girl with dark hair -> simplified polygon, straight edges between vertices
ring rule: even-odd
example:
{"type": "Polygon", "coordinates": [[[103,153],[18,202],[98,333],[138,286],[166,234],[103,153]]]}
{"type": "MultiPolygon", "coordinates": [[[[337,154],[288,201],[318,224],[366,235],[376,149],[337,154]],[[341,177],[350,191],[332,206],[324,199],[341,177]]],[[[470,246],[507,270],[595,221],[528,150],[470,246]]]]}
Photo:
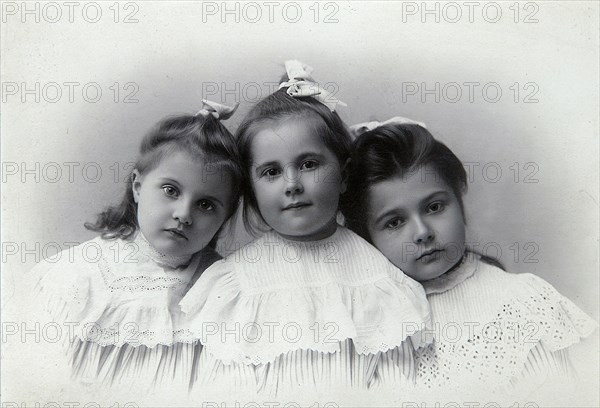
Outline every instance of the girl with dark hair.
{"type": "Polygon", "coordinates": [[[422,288],[396,268],[367,242],[336,222],[339,196],[345,189],[344,166],[348,158],[351,139],[346,127],[335,111],[336,100],[312,80],[309,68],[296,61],[287,61],[288,80],[280,89],[257,104],[238,128],[237,140],[246,181],[244,193],[245,220],[252,231],[268,230],[263,236],[208,269],[180,303],[194,322],[205,348],[198,372],[207,387],[220,392],[222,397],[238,398],[244,391],[266,398],[314,404],[321,400],[339,403],[340,398],[361,406],[369,403],[355,399],[380,383],[381,372],[396,373],[395,391],[413,388],[414,372],[412,331],[407,323],[428,324],[429,312],[422,288]],[[381,354],[395,352],[393,364],[381,365],[381,354]]]}
{"type": "Polygon", "coordinates": [[[41,276],[38,286],[46,307],[59,321],[77,323],[68,340],[73,377],[80,382],[110,386],[131,393],[132,385],[146,393],[149,386],[168,379],[169,388],[178,384],[188,387],[190,367],[200,348],[195,345],[178,305],[188,286],[211,264],[221,258],[213,247],[225,222],[235,211],[239,198],[238,190],[242,179],[233,135],[219,121],[232,115],[233,109],[206,100],[204,108],[195,115],[185,115],[168,118],[159,123],[142,141],[140,154],[127,184],[125,195],[121,203],[102,212],[96,222],[84,225],[89,229],[99,232],[101,236],[44,261],[36,267],[41,276]]]}
{"type": "Polygon", "coordinates": [[[462,198],[467,189],[467,175],[461,162],[449,148],[437,140],[421,125],[388,123],[361,133],[355,141],[349,172],[347,193],[342,197],[342,210],[350,228],[377,247],[390,261],[424,286],[431,307],[434,324],[434,343],[417,351],[417,385],[423,392],[421,402],[448,401],[498,401],[501,397],[510,403],[543,385],[550,386],[563,383],[572,369],[567,353],[569,347],[590,334],[597,326],[588,316],[541,278],[531,274],[509,274],[495,261],[468,250],[465,245],[465,212],[462,198]]]}

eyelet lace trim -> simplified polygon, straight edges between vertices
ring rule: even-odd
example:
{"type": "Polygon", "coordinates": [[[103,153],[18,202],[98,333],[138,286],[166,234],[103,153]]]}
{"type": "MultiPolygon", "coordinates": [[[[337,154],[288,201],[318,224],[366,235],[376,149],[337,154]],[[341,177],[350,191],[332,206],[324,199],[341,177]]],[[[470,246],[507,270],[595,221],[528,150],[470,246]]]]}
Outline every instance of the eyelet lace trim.
{"type": "Polygon", "coordinates": [[[104,282],[106,286],[111,292],[125,290],[132,292],[157,291],[173,289],[189,283],[174,276],[160,276],[156,277],[144,276],[122,276],[117,278],[110,268],[106,259],[102,258],[98,263],[98,267],[101,273],[104,282]]]}
{"type": "Polygon", "coordinates": [[[557,351],[579,342],[581,338],[592,333],[597,324],[567,299],[558,294],[553,288],[546,286],[540,289],[540,294],[524,300],[504,304],[493,321],[478,327],[484,329],[476,331],[465,340],[452,341],[438,338],[430,345],[417,351],[418,382],[427,388],[447,386],[471,388],[475,383],[495,384],[499,387],[507,386],[511,379],[519,375],[527,360],[530,350],[540,342],[551,351],[557,351]]]}

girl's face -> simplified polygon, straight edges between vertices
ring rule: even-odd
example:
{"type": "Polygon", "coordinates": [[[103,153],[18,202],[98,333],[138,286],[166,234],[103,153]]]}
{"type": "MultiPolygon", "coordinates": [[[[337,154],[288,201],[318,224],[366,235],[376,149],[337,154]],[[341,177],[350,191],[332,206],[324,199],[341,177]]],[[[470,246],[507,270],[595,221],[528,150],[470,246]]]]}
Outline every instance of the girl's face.
{"type": "Polygon", "coordinates": [[[253,164],[250,170],[253,188],[261,215],[269,226],[286,238],[296,240],[312,240],[323,239],[334,233],[337,227],[336,220],[339,196],[345,188],[342,178],[342,169],[334,153],[327,148],[321,136],[313,131],[311,127],[297,120],[291,119],[283,122],[276,123],[257,132],[252,141],[251,152],[253,164]]]}
{"type": "Polygon", "coordinates": [[[373,243],[391,262],[409,276],[418,281],[426,281],[437,277],[445,273],[461,260],[465,249],[465,224],[460,205],[453,191],[430,165],[426,165],[413,173],[397,177],[374,184],[370,189],[367,228],[373,243]]]}
{"type": "Polygon", "coordinates": [[[141,231],[153,247],[160,253],[173,256],[190,256],[204,248],[212,239],[229,215],[233,193],[233,181],[230,174],[218,166],[207,165],[206,161],[198,158],[192,158],[187,152],[175,151],[165,156],[155,168],[143,175],[134,170],[133,189],[134,200],[137,204],[138,222],[141,231]]]}

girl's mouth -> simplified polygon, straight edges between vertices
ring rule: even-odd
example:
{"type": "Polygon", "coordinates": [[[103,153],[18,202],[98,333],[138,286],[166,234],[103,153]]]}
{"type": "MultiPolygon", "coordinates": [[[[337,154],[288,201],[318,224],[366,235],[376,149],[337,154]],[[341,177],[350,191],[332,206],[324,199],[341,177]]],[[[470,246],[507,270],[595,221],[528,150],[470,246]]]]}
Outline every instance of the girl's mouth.
{"type": "Polygon", "coordinates": [[[282,209],[285,211],[288,210],[298,210],[309,206],[312,204],[305,202],[298,202],[290,204],[282,209]]]}
{"type": "Polygon", "coordinates": [[[440,249],[432,249],[421,254],[417,259],[417,261],[426,262],[426,263],[437,259],[441,256],[443,251],[440,249]]]}
{"type": "Polygon", "coordinates": [[[188,240],[188,239],[184,232],[180,230],[173,228],[171,229],[166,229],[165,231],[169,232],[171,235],[179,239],[183,239],[188,240]]]}

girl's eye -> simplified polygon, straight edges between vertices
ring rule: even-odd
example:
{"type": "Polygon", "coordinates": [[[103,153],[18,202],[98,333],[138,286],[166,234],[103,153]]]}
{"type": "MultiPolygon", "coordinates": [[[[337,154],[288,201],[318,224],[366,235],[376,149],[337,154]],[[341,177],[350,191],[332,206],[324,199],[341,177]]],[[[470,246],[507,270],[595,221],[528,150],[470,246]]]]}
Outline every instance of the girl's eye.
{"type": "Polygon", "coordinates": [[[436,202],[432,203],[428,206],[427,211],[429,213],[436,213],[441,211],[445,209],[444,203],[440,202],[436,202]]]}
{"type": "Polygon", "coordinates": [[[163,188],[162,189],[165,194],[166,195],[170,197],[177,197],[179,196],[179,192],[176,187],[175,187],[171,185],[165,185],[161,187],[163,188]]]}
{"type": "Polygon", "coordinates": [[[403,220],[400,218],[394,218],[386,223],[385,226],[386,229],[391,229],[393,230],[398,228],[403,224],[403,220]]]}
{"type": "Polygon", "coordinates": [[[307,170],[311,170],[317,167],[319,163],[314,160],[306,160],[308,161],[304,161],[301,166],[301,169],[307,170]]]}
{"type": "Polygon", "coordinates": [[[199,208],[204,211],[213,211],[215,208],[214,204],[211,201],[207,200],[200,200],[198,204],[199,208]]]}
{"type": "Polygon", "coordinates": [[[280,170],[275,168],[268,168],[264,170],[261,175],[263,176],[270,177],[275,177],[279,175],[280,174],[280,170]]]}

